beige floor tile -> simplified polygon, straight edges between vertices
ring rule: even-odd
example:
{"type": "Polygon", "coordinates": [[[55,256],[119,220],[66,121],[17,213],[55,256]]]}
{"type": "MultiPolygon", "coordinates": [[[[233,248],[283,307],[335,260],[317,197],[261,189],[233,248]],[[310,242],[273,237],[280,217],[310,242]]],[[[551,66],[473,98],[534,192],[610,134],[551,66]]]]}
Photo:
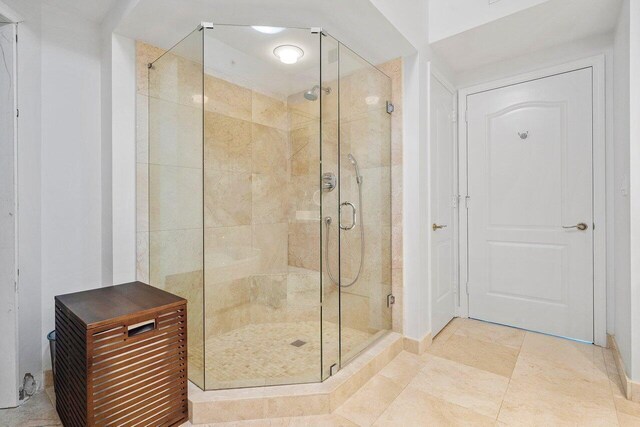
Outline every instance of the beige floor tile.
{"type": "Polygon", "coordinates": [[[617,411],[636,418],[640,419],[640,403],[638,402],[628,400],[623,397],[614,397],[614,401],[615,405],[617,411]]]}
{"type": "Polygon", "coordinates": [[[503,376],[468,366],[435,356],[430,356],[422,370],[409,385],[435,397],[461,406],[495,419],[498,414],[502,400],[509,384],[509,379],[503,376]]]}
{"type": "Polygon", "coordinates": [[[594,367],[590,370],[585,369],[575,370],[568,367],[564,364],[560,364],[556,361],[540,357],[527,353],[521,353],[518,360],[511,379],[527,385],[533,390],[540,390],[563,394],[587,400],[602,401],[611,401],[613,397],[607,374],[594,367]]]}
{"type": "Polygon", "coordinates": [[[598,370],[602,372],[606,372],[606,368],[602,348],[590,344],[586,344],[564,339],[531,332],[527,332],[521,350],[521,354],[529,354],[552,361],[560,365],[577,371],[590,372],[594,370],[598,370]]]}
{"type": "Polygon", "coordinates": [[[328,414],[330,415],[325,415],[302,417],[291,418],[288,427],[306,427],[310,426],[319,427],[357,427],[358,425],[336,414],[328,414]]]}
{"type": "Polygon", "coordinates": [[[602,400],[585,398],[584,396],[572,396],[562,393],[546,390],[530,383],[512,379],[510,383],[498,417],[499,421],[509,425],[552,426],[617,426],[617,416],[612,400],[606,399],[602,400]]]}
{"type": "Polygon", "coordinates": [[[432,351],[443,346],[450,337],[453,336],[458,327],[467,319],[458,318],[454,318],[434,337],[433,337],[431,345],[428,350],[432,351]]]}
{"type": "Polygon", "coordinates": [[[44,392],[38,392],[22,405],[16,408],[0,410],[0,425],[4,427],[33,427],[58,426],[62,425],[58,416],[46,393],[44,392]]]}
{"type": "Polygon", "coordinates": [[[443,342],[447,340],[451,336],[455,333],[455,332],[467,319],[458,318],[454,318],[433,338],[433,342],[439,341],[443,342]]]}
{"type": "Polygon", "coordinates": [[[357,392],[335,411],[334,413],[352,421],[360,426],[371,426],[375,421],[401,392],[403,387],[386,377],[381,375],[377,375],[369,381],[357,392]]]}
{"type": "Polygon", "coordinates": [[[419,372],[423,365],[423,361],[421,357],[411,353],[403,351],[381,370],[379,374],[390,379],[400,386],[403,387],[407,385],[415,376],[419,372]]]}
{"type": "Polygon", "coordinates": [[[518,350],[513,348],[477,340],[470,338],[453,334],[442,346],[433,346],[429,351],[431,354],[483,370],[507,377],[511,376],[514,367],[518,356],[518,350]]]}
{"type": "Polygon", "coordinates": [[[624,413],[618,412],[618,420],[620,427],[635,427],[640,426],[640,417],[635,417],[624,413]]]}
{"type": "Polygon", "coordinates": [[[380,417],[373,426],[494,426],[494,419],[482,415],[460,406],[436,398],[412,386],[408,386],[380,417]]]}
{"type": "Polygon", "coordinates": [[[524,340],[526,332],[522,330],[518,329],[484,322],[470,319],[465,319],[455,331],[455,334],[483,341],[502,345],[516,348],[520,348],[524,340]]]}
{"type": "Polygon", "coordinates": [[[611,388],[614,398],[617,397],[626,398],[626,392],[623,387],[622,381],[618,372],[615,362],[612,350],[604,348],[603,351],[603,355],[605,360],[605,364],[611,388]]]}

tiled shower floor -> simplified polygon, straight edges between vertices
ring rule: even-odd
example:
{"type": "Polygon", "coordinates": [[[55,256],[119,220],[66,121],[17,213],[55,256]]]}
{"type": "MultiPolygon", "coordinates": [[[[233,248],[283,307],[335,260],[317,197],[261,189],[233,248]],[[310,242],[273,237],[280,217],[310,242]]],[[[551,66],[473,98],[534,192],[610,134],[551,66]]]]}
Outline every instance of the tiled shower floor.
{"type": "MultiPolygon", "coordinates": [[[[296,322],[251,324],[209,339],[206,346],[206,388],[211,389],[243,387],[277,384],[284,384],[320,381],[321,348],[320,343],[320,322],[296,322]]],[[[342,348],[343,360],[360,351],[374,338],[372,334],[349,328],[342,328],[342,348]]],[[[338,328],[335,323],[323,322],[323,365],[327,368],[338,361],[338,328]]],[[[190,361],[191,366],[202,366],[202,357],[192,353],[190,361]]]]}

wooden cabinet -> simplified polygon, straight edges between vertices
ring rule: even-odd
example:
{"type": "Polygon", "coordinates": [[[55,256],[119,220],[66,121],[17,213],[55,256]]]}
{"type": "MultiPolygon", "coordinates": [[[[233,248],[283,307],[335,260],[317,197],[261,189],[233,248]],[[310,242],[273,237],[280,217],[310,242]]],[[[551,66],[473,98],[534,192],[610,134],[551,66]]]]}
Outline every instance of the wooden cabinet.
{"type": "Polygon", "coordinates": [[[168,426],[179,425],[188,419],[187,388],[187,311],[186,300],[140,282],[135,282],[55,297],[56,358],[55,375],[56,408],[64,426],[168,426]]]}

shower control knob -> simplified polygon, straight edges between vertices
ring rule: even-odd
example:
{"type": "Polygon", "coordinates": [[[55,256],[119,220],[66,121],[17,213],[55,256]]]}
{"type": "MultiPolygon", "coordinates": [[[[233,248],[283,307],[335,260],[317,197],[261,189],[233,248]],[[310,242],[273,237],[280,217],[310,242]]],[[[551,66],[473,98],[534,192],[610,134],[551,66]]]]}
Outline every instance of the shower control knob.
{"type": "Polygon", "coordinates": [[[335,189],[337,183],[337,179],[335,174],[331,172],[325,172],[322,176],[322,188],[324,192],[330,192],[335,189]]]}

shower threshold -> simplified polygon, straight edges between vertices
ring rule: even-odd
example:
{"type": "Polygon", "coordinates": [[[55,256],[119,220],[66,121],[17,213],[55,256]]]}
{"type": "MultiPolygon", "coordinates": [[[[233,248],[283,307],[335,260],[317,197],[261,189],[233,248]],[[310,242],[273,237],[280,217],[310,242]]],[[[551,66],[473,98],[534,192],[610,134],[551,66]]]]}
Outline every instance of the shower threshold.
{"type": "Polygon", "coordinates": [[[343,368],[324,382],[288,385],[267,386],[209,391],[204,391],[192,383],[189,383],[189,395],[190,421],[194,424],[201,424],[284,417],[329,414],[344,402],[402,351],[403,345],[402,335],[394,332],[389,332],[363,351],[343,368]]]}

